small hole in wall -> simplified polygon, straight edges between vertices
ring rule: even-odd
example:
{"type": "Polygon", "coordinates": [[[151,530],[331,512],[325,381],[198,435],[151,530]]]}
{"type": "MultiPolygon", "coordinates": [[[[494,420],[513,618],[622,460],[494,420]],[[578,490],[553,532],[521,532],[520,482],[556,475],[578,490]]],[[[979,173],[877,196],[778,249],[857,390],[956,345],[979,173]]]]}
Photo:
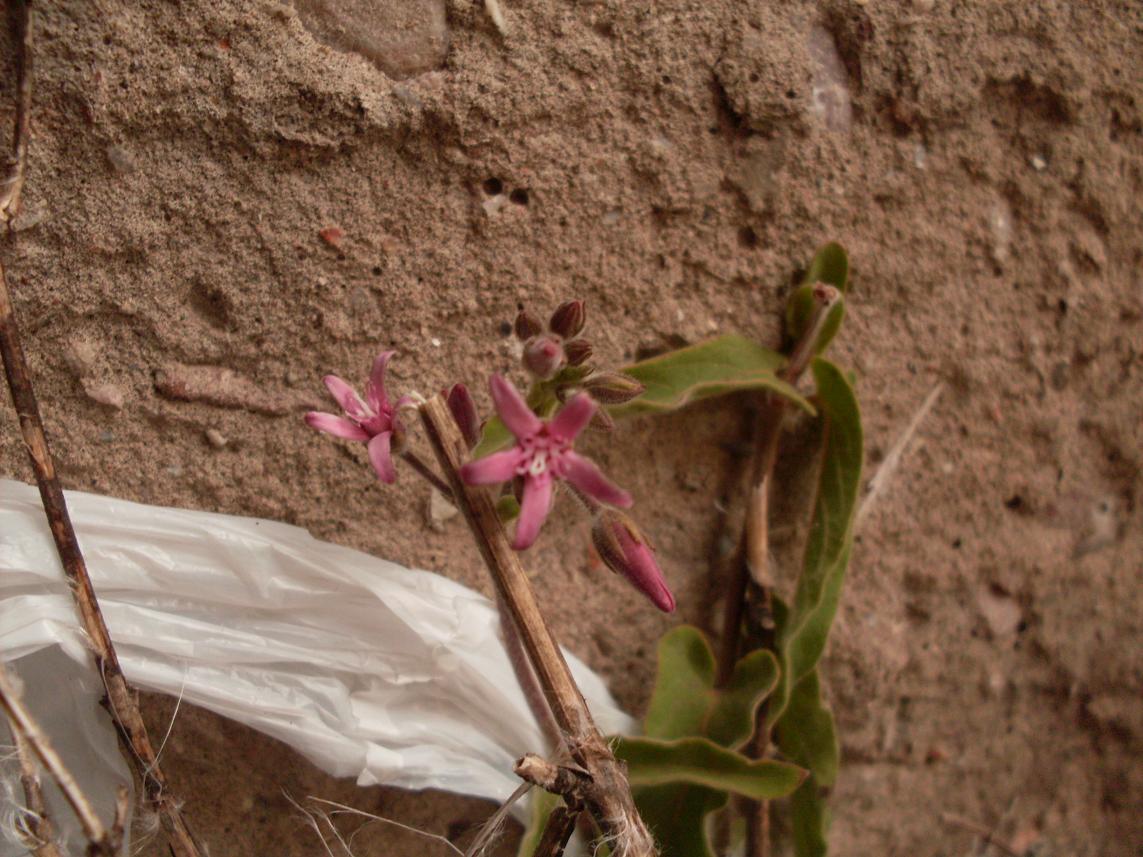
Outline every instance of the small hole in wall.
{"type": "Polygon", "coordinates": [[[743,226],[738,233],[738,240],[740,245],[744,247],[751,248],[757,247],[759,243],[759,239],[757,234],[753,228],[749,226],[743,226]]]}
{"type": "Polygon", "coordinates": [[[749,75],[749,79],[751,83],[758,83],[760,80],[760,76],[757,72],[753,72],[749,75]]]}
{"type": "Polygon", "coordinates": [[[379,265],[377,265],[372,267],[372,274],[375,276],[381,276],[383,273],[383,268],[379,265]]]}
{"type": "Polygon", "coordinates": [[[483,182],[482,187],[485,193],[490,196],[497,196],[503,192],[503,182],[498,178],[493,177],[487,179],[483,182]]]}
{"type": "Polygon", "coordinates": [[[529,192],[526,188],[518,188],[511,191],[509,198],[512,203],[523,206],[528,206],[530,197],[529,192]]]}

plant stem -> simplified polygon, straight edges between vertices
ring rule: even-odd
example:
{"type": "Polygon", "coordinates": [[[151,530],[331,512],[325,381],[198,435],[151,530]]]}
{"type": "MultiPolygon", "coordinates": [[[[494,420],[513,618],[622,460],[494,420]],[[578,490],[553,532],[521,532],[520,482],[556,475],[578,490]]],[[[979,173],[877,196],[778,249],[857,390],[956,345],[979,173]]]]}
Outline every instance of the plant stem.
{"type": "Polygon", "coordinates": [[[423,478],[434,488],[444,496],[446,500],[452,501],[452,491],[450,487],[431,467],[412,451],[407,450],[400,453],[401,457],[423,478]]]}
{"type": "MultiPolygon", "coordinates": [[[[115,724],[122,743],[131,749],[126,755],[135,762],[148,803],[158,811],[176,857],[201,857],[201,852],[167,786],[136,701],[134,690],[125,679],[97,601],[68,511],[45,432],[20,339],[4,267],[0,261],[0,356],[55,544],[106,692],[103,702],[115,724]]],[[[31,110],[33,17],[31,0],[18,0],[16,35],[20,50],[17,59],[17,107],[12,152],[0,190],[0,220],[9,223],[17,208],[25,177],[31,110]]]]}
{"type": "MultiPolygon", "coordinates": [[[[764,406],[756,424],[751,476],[744,527],[733,562],[732,574],[725,609],[718,661],[717,682],[722,687],[730,680],[738,657],[745,604],[752,582],[760,603],[758,607],[764,648],[773,648],[772,579],[769,566],[769,496],[788,400],[774,394],[765,394],[764,406]]],[[[795,386],[817,351],[817,343],[831,311],[840,298],[840,292],[832,286],[819,284],[814,287],[815,305],[813,315],[795,346],[782,373],[783,380],[795,386]]],[[[746,857],[770,857],[770,806],[768,800],[747,802],[745,812],[747,830],[746,857]]],[[[757,712],[755,730],[746,751],[753,758],[763,758],[769,750],[770,740],[763,703],[757,712]]]]}
{"type": "Polygon", "coordinates": [[[4,268],[0,262],[0,354],[51,532],[85,632],[91,645],[95,665],[105,687],[104,706],[112,717],[122,742],[129,747],[128,758],[135,762],[147,802],[159,813],[176,857],[201,857],[201,852],[168,786],[137,704],[135,692],[124,676],[104,619],[71,521],[63,491],[57,475],[19,336],[4,268]]]}
{"type": "Polygon", "coordinates": [[[624,857],[654,857],[656,852],[652,838],[634,806],[626,776],[597,727],[537,603],[530,582],[496,512],[494,498],[486,488],[465,485],[458,472],[468,453],[466,444],[443,398],[438,395],[421,406],[422,421],[440,466],[452,488],[453,498],[463,513],[500,596],[520,634],[520,638],[560,732],[568,754],[589,778],[583,792],[583,801],[612,846],[613,852],[624,857]]]}
{"type": "Polygon", "coordinates": [[[25,798],[25,807],[27,812],[20,824],[20,835],[23,843],[34,857],[63,857],[55,841],[55,831],[47,812],[34,751],[20,730],[13,728],[12,733],[16,753],[21,772],[21,783],[25,798]]]}
{"type": "Polygon", "coordinates": [[[50,740],[25,706],[15,683],[4,666],[0,662],[0,705],[9,721],[18,746],[23,742],[30,747],[55,780],[64,796],[79,820],[89,843],[88,853],[102,857],[116,857],[122,840],[125,815],[126,789],[121,786],[118,804],[125,808],[117,811],[116,825],[109,829],[104,825],[91,803],[57,753],[50,740]]]}
{"type": "Polygon", "coordinates": [[[532,857],[561,857],[573,832],[580,813],[580,809],[570,809],[565,806],[558,806],[550,813],[540,840],[532,857]]]}
{"type": "Polygon", "coordinates": [[[9,224],[18,212],[25,176],[30,129],[32,82],[32,60],[33,18],[31,0],[14,0],[10,13],[14,18],[13,30],[18,51],[16,66],[17,75],[16,88],[16,109],[11,153],[0,181],[0,222],[9,224]]]}

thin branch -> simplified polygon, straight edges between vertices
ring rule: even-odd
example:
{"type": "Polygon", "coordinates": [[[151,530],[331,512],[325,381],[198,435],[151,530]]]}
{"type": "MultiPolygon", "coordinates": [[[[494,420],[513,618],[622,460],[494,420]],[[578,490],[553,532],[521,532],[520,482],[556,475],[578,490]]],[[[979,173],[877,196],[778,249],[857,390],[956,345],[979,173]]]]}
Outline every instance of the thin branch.
{"type": "Polygon", "coordinates": [[[581,809],[564,806],[558,806],[550,814],[540,840],[532,857],[562,857],[567,845],[575,828],[581,809]]]}
{"type": "MultiPolygon", "coordinates": [[[[121,741],[132,750],[128,755],[135,760],[147,802],[158,811],[176,857],[201,857],[201,851],[180,811],[176,800],[168,793],[166,778],[159,766],[133,691],[123,674],[95,594],[70,518],[49,446],[22,346],[4,267],[0,261],[0,349],[6,376],[55,544],[76,603],[81,622],[91,643],[93,657],[107,693],[103,702],[116,725],[121,741]]],[[[3,217],[7,221],[13,213],[23,182],[30,117],[32,21],[30,0],[21,0],[23,15],[19,17],[17,37],[21,46],[17,62],[17,118],[10,167],[2,189],[3,217]]]]}
{"type": "Polygon", "coordinates": [[[49,738],[25,706],[15,683],[4,665],[0,662],[0,706],[9,720],[13,734],[17,737],[17,742],[24,740],[55,780],[65,798],[75,813],[91,846],[90,853],[106,857],[114,857],[118,853],[122,838],[122,829],[106,828],[91,803],[54,748],[49,738]]]}
{"type": "Polygon", "coordinates": [[[449,503],[453,502],[452,491],[448,483],[439,476],[431,467],[412,451],[406,450],[399,454],[416,472],[439,492],[449,503]]]}
{"type": "Polygon", "coordinates": [[[32,748],[20,730],[13,728],[12,732],[17,756],[21,770],[21,782],[25,797],[25,811],[20,821],[20,832],[23,843],[34,857],[62,857],[60,850],[56,844],[54,826],[48,816],[37,765],[32,748]]]}
{"type": "Polygon", "coordinates": [[[14,0],[8,13],[15,17],[13,29],[17,44],[16,111],[11,152],[0,180],[0,222],[10,225],[19,210],[21,194],[24,185],[30,129],[33,54],[32,49],[33,29],[32,0],[14,0]]]}
{"type": "MultiPolygon", "coordinates": [[[[750,486],[743,530],[733,562],[732,577],[726,602],[718,662],[717,680],[721,687],[729,681],[738,658],[745,603],[752,584],[759,601],[758,608],[764,648],[773,648],[772,579],[769,566],[769,500],[787,403],[785,397],[767,393],[756,427],[750,486]]],[[[817,352],[817,343],[833,308],[841,297],[835,287],[819,283],[813,288],[814,310],[782,373],[783,380],[795,386],[817,352]]],[[[768,800],[746,802],[746,854],[750,857],[770,857],[770,805],[768,800]]],[[[771,743],[763,704],[757,713],[755,731],[746,750],[752,758],[763,758],[771,743]]]]}
{"type": "Polygon", "coordinates": [[[442,397],[438,396],[421,406],[422,421],[441,468],[452,487],[453,496],[464,515],[501,597],[515,624],[571,759],[584,771],[589,781],[583,789],[584,803],[619,857],[653,857],[656,853],[653,840],[634,805],[626,775],[596,725],[538,605],[529,580],[497,514],[493,498],[488,489],[466,485],[458,473],[467,455],[467,445],[442,397]]]}

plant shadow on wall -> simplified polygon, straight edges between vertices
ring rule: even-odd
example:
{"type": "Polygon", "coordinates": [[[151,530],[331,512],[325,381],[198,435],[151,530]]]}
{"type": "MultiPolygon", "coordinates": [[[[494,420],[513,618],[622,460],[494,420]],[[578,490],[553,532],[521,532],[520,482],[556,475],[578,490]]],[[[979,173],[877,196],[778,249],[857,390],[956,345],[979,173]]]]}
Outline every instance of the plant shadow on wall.
{"type": "Polygon", "coordinates": [[[751,857],[768,854],[775,835],[789,838],[798,857],[825,854],[828,823],[825,794],[837,775],[838,747],[833,718],[823,701],[818,666],[835,616],[850,552],[862,461],[862,433],[852,377],[822,355],[844,320],[848,264],[843,248],[831,243],[820,249],[786,307],[786,351],[772,351],[737,335],[722,336],[615,370],[594,366],[583,301],[569,301],[557,308],[546,325],[525,309],[514,324],[531,384],[524,394],[499,374],[488,383],[497,414],[482,421],[467,388],[460,383],[429,403],[410,395],[392,400],[385,386],[391,351],[377,357],[363,398],[336,375],[324,380],[344,414],[309,413],[306,421],[318,431],[366,444],[371,465],[382,483],[396,480],[395,459],[402,459],[461,509],[497,585],[508,648],[516,652],[520,684],[552,741],[548,759],[530,754],[517,762],[516,773],[550,795],[532,802],[532,820],[519,852],[526,857],[559,852],[582,812],[593,818],[598,832],[615,852],[705,857],[743,840],[751,857]],[[592,519],[592,541],[601,559],[667,613],[677,606],[649,539],[626,511],[633,498],[573,448],[578,435],[590,426],[609,432],[624,418],[670,411],[741,390],[761,396],[742,534],[728,570],[723,632],[717,657],[703,632],[687,625],[670,631],[659,643],[659,672],[641,735],[606,740],[599,734],[559,655],[517,556],[535,543],[558,493],[572,496],[592,519]],[[817,451],[804,462],[814,470],[815,496],[802,567],[795,583],[777,582],[770,569],[770,499],[782,435],[790,424],[816,438],[817,451]],[[410,448],[409,431],[419,415],[443,477],[410,448]],[[788,808],[772,831],[772,800],[789,797],[788,808]],[[814,384],[806,396],[797,387],[807,371],[814,384]]]}

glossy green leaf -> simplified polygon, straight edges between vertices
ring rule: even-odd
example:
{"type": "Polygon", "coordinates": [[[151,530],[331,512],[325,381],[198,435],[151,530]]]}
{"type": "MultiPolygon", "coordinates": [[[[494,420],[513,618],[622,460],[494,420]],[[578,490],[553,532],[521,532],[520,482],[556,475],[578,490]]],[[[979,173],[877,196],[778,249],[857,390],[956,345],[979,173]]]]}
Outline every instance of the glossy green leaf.
{"type": "Polygon", "coordinates": [[[693,737],[667,741],[645,738],[621,738],[616,748],[616,756],[628,764],[629,780],[633,787],[686,783],[759,800],[781,797],[792,793],[806,777],[806,771],[794,765],[770,760],[752,760],[737,752],[720,746],[706,738],[693,737]]]}
{"type": "Polygon", "coordinates": [[[644,727],[645,737],[666,740],[695,736],[703,736],[724,747],[735,747],[751,736],[756,709],[778,683],[778,665],[773,653],[766,651],[752,652],[738,662],[730,680],[724,688],[715,688],[716,668],[714,655],[703,633],[693,626],[681,626],[669,632],[660,640],[658,672],[644,727]]]}
{"type": "Polygon", "coordinates": [[[806,780],[792,795],[790,805],[792,840],[796,857],[826,857],[828,850],[827,838],[830,822],[830,813],[820,786],[812,776],[806,780]]]}
{"type": "Polygon", "coordinates": [[[801,284],[794,292],[787,303],[786,320],[787,334],[795,341],[803,335],[814,312],[813,286],[819,282],[835,286],[844,296],[830,311],[817,342],[816,353],[821,353],[837,333],[845,314],[845,296],[848,286],[848,260],[845,250],[839,244],[832,242],[820,248],[811,263],[801,284]]]}
{"type": "Polygon", "coordinates": [[[830,361],[816,357],[811,367],[817,385],[817,396],[825,421],[825,441],[817,497],[803,564],[792,604],[787,610],[776,604],[777,646],[782,669],[779,683],[768,705],[767,720],[772,727],[783,716],[795,685],[814,669],[823,651],[837,607],[852,545],[853,525],[863,460],[863,437],[856,397],[847,375],[830,361]]]}
{"type": "Polygon", "coordinates": [[[785,357],[739,335],[725,335],[684,348],[675,350],[626,367],[622,370],[642,382],[647,389],[640,397],[629,403],[609,408],[609,413],[615,418],[672,411],[698,400],[743,390],[767,389],[790,400],[812,414],[814,409],[792,386],[779,378],[777,373],[785,365],[785,357]]]}

